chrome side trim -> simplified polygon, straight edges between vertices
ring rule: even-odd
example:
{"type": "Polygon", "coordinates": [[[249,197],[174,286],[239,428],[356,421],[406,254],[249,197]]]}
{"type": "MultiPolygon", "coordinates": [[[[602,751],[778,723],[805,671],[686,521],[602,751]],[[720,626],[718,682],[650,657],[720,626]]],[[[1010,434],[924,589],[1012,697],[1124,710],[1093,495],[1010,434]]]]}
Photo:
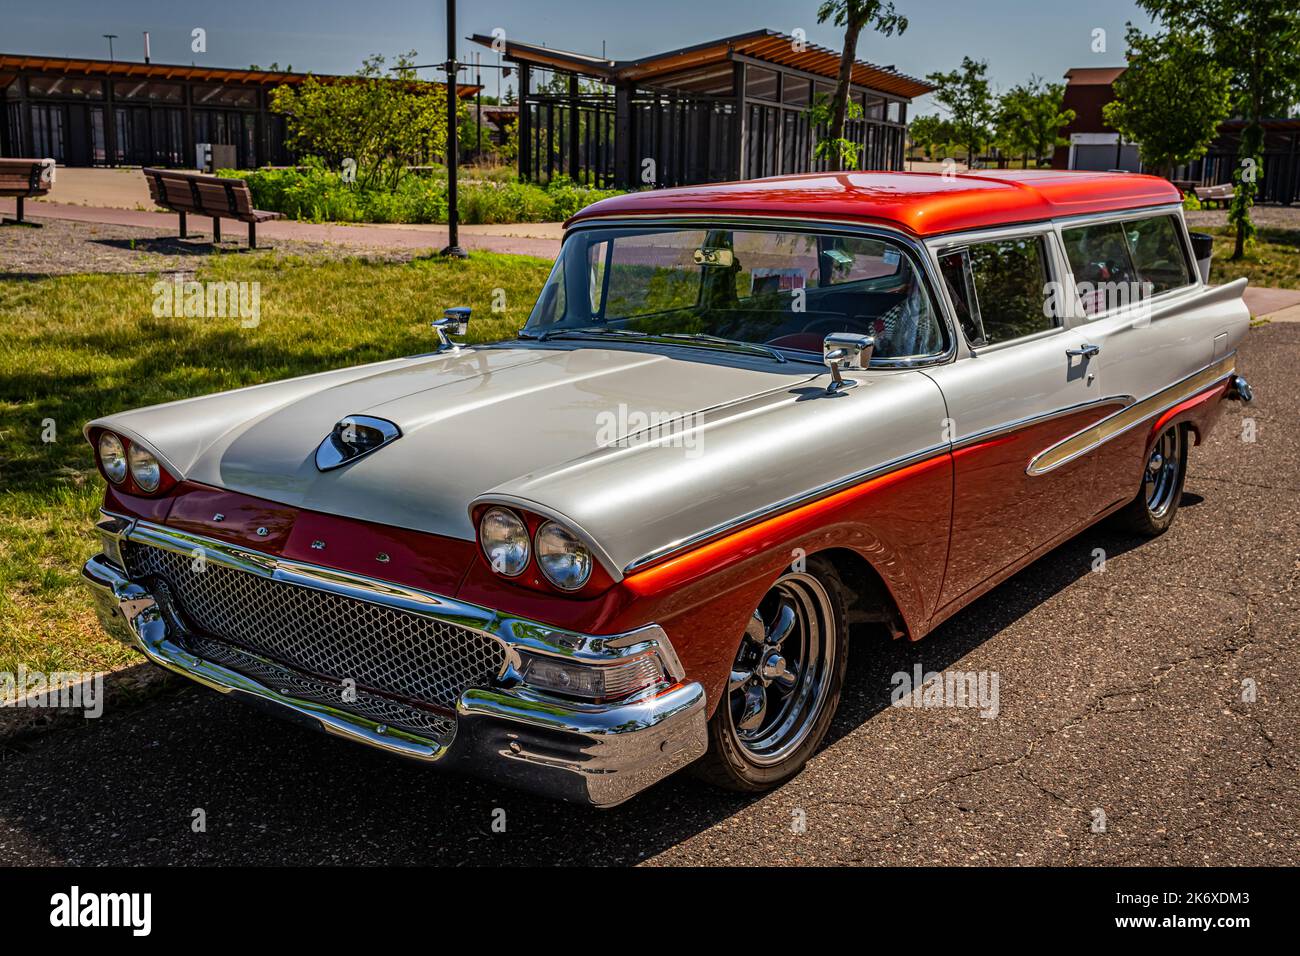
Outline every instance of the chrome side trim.
{"type": "Polygon", "coordinates": [[[338,594],[349,598],[388,606],[409,613],[422,615],[470,630],[503,643],[507,653],[501,676],[519,668],[519,651],[569,659],[595,666],[614,664],[627,658],[654,652],[669,681],[680,681],[684,676],[682,665],[664,629],[655,623],[625,632],[608,635],[590,635],[544,624],[404,585],[262,553],[202,536],[138,520],[117,533],[126,542],[161,548],[276,581],[338,594]]]}
{"type": "Polygon", "coordinates": [[[1021,429],[1028,426],[1064,417],[1095,407],[1118,404],[1129,406],[1137,402],[1133,396],[1123,395],[1116,395],[1068,406],[1049,412],[1017,419],[973,433],[954,442],[952,448],[956,451],[1021,429]]]}
{"type": "Polygon", "coordinates": [[[795,508],[801,505],[920,462],[949,451],[950,443],[942,442],[863,471],[852,474],[739,516],[688,537],[679,539],[634,560],[624,568],[624,575],[630,575],[639,569],[700,545],[746,526],[795,508]]]}
{"type": "Polygon", "coordinates": [[[1232,376],[1235,369],[1236,352],[1078,432],[1044,450],[1032,459],[1026,469],[1026,473],[1032,476],[1045,474],[1082,456],[1132,429],[1148,419],[1161,414],[1182,402],[1232,376]]]}

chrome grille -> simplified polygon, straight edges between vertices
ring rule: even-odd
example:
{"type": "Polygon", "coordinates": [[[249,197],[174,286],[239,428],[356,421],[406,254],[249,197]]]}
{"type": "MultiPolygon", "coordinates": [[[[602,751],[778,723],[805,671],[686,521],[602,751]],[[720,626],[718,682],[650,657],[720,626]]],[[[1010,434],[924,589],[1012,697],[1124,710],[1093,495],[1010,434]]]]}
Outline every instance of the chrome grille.
{"type": "Polygon", "coordinates": [[[219,641],[194,634],[187,642],[200,657],[254,679],[264,686],[285,695],[355,714],[381,724],[448,743],[454,735],[455,724],[452,719],[360,690],[346,692],[341,682],[308,677],[219,641]]]}
{"type": "MultiPolygon", "coordinates": [[[[359,691],[365,689],[451,710],[465,688],[487,686],[504,665],[505,651],[500,641],[464,627],[409,612],[316,589],[270,579],[208,561],[198,565],[191,556],[148,545],[132,544],[124,551],[132,578],[161,578],[183,620],[196,631],[317,677],[354,681],[359,691]]],[[[356,709],[355,705],[341,705],[341,709],[356,709]]]]}

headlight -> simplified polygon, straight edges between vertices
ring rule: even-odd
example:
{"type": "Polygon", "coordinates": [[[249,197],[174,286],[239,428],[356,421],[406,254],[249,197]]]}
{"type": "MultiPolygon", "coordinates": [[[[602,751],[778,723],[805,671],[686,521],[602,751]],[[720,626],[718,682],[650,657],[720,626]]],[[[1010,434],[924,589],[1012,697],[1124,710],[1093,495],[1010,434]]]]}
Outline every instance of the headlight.
{"type": "Polygon", "coordinates": [[[126,454],[121,440],[114,434],[110,432],[103,432],[98,441],[98,451],[100,462],[107,477],[115,484],[119,484],[125,479],[128,468],[126,454]]]}
{"type": "Polygon", "coordinates": [[[494,507],[484,513],[479,525],[479,536],[482,549],[494,571],[509,577],[515,577],[522,573],[529,561],[530,546],[527,528],[519,517],[509,509],[494,507]]]}
{"type": "Polygon", "coordinates": [[[546,578],[557,587],[566,590],[577,590],[587,582],[592,572],[592,557],[589,551],[571,531],[554,521],[549,521],[539,528],[536,537],[537,562],[546,578]]]}
{"type": "Polygon", "coordinates": [[[152,492],[158,489],[161,479],[161,466],[154,455],[136,443],[132,443],[129,455],[130,461],[130,470],[133,478],[140,489],[146,492],[152,492]]]}

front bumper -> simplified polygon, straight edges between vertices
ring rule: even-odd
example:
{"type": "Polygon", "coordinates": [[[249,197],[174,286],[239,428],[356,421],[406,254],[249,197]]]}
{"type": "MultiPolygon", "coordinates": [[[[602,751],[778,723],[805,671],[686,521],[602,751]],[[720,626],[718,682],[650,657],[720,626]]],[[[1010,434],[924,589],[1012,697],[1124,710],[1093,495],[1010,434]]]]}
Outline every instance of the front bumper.
{"type": "MultiPolygon", "coordinates": [[[[178,623],[145,584],[128,578],[116,547],[107,548],[118,560],[102,554],[87,561],[82,574],[95,596],[101,622],[112,635],[138,649],[152,662],[218,691],[307,726],[391,753],[439,766],[457,768],[551,797],[602,807],[617,805],[701,756],[707,747],[704,689],[697,683],[679,681],[671,686],[614,704],[583,704],[532,691],[525,684],[464,690],[455,705],[455,730],[448,740],[422,736],[379,723],[332,705],[287,694],[282,683],[275,686],[198,654],[178,623]]],[[[527,631],[535,642],[538,630],[512,620],[508,632],[527,631]]],[[[115,528],[106,543],[128,538],[131,528],[115,528]]],[[[605,638],[590,642],[601,647],[605,638]]]]}

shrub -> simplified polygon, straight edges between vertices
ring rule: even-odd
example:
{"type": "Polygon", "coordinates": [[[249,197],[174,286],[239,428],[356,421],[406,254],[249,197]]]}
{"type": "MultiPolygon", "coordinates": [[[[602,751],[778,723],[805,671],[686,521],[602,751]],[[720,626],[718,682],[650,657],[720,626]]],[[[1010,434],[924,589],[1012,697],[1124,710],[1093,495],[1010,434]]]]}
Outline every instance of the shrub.
{"type": "MultiPolygon", "coordinates": [[[[326,168],[319,160],[309,160],[296,169],[265,169],[248,172],[221,170],[217,175],[246,179],[256,208],[280,212],[291,218],[316,222],[443,223],[447,221],[447,183],[445,170],[403,177],[392,191],[376,188],[361,189],[356,183],[344,183],[340,174],[326,168]]],[[[544,187],[494,176],[489,179],[468,178],[458,183],[458,208],[463,224],[562,221],[594,201],[618,194],[615,190],[601,190],[578,184],[565,177],[556,177],[544,187]]]]}

